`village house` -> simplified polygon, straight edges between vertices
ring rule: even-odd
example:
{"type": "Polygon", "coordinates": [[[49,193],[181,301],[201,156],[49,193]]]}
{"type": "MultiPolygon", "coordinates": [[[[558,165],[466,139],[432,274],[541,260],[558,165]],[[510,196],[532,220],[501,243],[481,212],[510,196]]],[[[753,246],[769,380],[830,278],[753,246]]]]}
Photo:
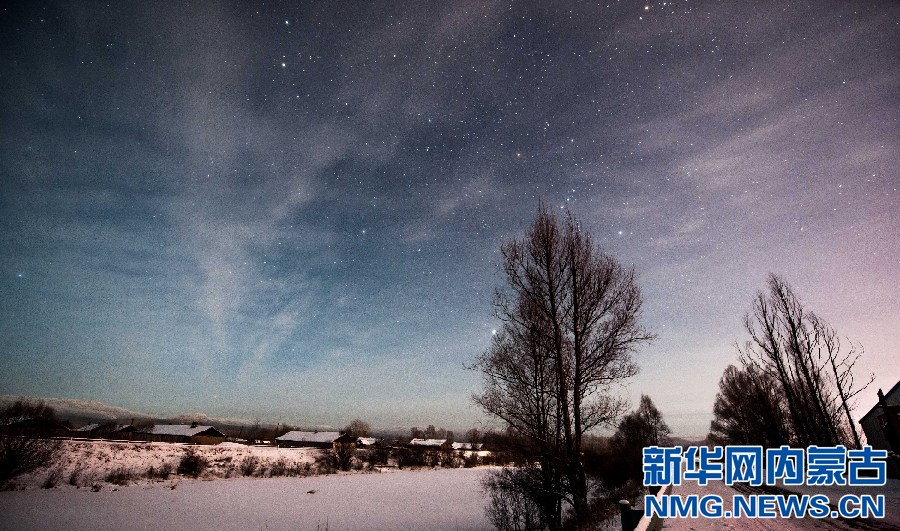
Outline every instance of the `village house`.
{"type": "Polygon", "coordinates": [[[887,476],[893,478],[900,478],[900,429],[900,381],[885,394],[879,388],[878,393],[879,402],[860,419],[860,424],[866,436],[867,444],[876,449],[886,450],[890,453],[887,462],[887,476]]]}
{"type": "Polygon", "coordinates": [[[332,447],[335,441],[342,436],[338,431],[305,431],[293,430],[275,438],[275,442],[278,447],[305,447],[328,448],[332,447]]]}
{"type": "Polygon", "coordinates": [[[860,419],[860,424],[866,436],[868,445],[876,449],[882,449],[900,453],[900,448],[892,444],[892,440],[900,435],[891,433],[891,430],[900,428],[900,381],[883,395],[883,400],[879,396],[879,402],[860,419]],[[893,419],[893,424],[889,420],[888,411],[893,419]],[[887,406],[888,413],[882,405],[882,402],[887,406]]]}
{"type": "Polygon", "coordinates": [[[189,443],[193,444],[214,445],[222,443],[225,439],[225,435],[212,426],[206,426],[193,423],[191,425],[177,424],[158,424],[140,433],[142,439],[160,442],[189,443]]]}
{"type": "Polygon", "coordinates": [[[444,439],[430,439],[414,438],[409,442],[409,446],[419,449],[440,450],[445,451],[449,451],[453,449],[452,443],[444,439]]]}

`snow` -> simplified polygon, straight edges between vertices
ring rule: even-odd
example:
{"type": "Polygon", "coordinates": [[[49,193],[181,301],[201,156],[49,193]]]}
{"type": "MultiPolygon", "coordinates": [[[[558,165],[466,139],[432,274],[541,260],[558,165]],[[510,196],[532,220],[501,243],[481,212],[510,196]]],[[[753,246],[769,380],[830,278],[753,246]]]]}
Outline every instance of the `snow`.
{"type": "Polygon", "coordinates": [[[414,438],[408,443],[412,446],[440,447],[446,443],[446,439],[428,439],[414,438]]]}
{"type": "Polygon", "coordinates": [[[190,449],[208,460],[210,465],[201,477],[209,479],[242,475],[239,467],[246,458],[256,458],[258,474],[262,474],[276,463],[297,467],[313,464],[320,451],[312,448],[280,448],[265,446],[250,446],[228,443],[212,446],[165,443],[63,440],[60,459],[48,467],[13,479],[16,488],[35,489],[42,485],[48,476],[56,474],[60,487],[90,487],[96,484],[104,484],[111,473],[124,473],[131,476],[130,482],[149,483],[158,482],[158,479],[147,478],[147,474],[151,467],[157,472],[165,468],[175,471],[182,456],[190,449]]]}
{"type": "MultiPolygon", "coordinates": [[[[793,530],[850,529],[883,530],[900,528],[900,480],[888,479],[888,486],[863,488],[831,487],[788,487],[791,491],[803,494],[827,494],[833,505],[841,495],[849,492],[886,495],[886,519],[853,520],[857,525],[852,526],[840,520],[830,519],[819,520],[809,517],[802,519],[762,519],[742,518],[738,519],[672,518],[665,520],[663,530],[674,530],[710,531],[724,529],[755,531],[793,530]]],[[[695,482],[687,482],[675,487],[672,494],[685,496],[691,494],[702,496],[706,494],[716,494],[722,497],[727,505],[737,492],[722,481],[710,481],[707,486],[700,486],[695,482]]]]}
{"type": "Polygon", "coordinates": [[[0,529],[193,529],[200,528],[243,529],[324,529],[334,530],[375,529],[448,529],[471,530],[492,529],[484,511],[486,499],[479,482],[488,468],[380,472],[379,473],[264,479],[245,478],[209,481],[183,481],[172,487],[163,483],[102,488],[98,493],[87,489],[63,488],[0,492],[0,529]]]}

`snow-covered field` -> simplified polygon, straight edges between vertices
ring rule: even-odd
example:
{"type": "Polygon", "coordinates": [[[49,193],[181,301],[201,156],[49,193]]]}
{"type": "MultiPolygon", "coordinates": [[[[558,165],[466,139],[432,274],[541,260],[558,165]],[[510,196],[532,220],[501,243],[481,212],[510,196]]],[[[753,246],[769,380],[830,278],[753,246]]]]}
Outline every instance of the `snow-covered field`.
{"type": "Polygon", "coordinates": [[[162,483],[109,488],[94,492],[86,488],[33,489],[0,493],[0,529],[199,529],[420,530],[465,530],[492,529],[484,513],[485,498],[480,489],[480,480],[487,468],[362,473],[294,478],[240,478],[209,481],[191,480],[177,483],[174,489],[162,483]]]}
{"type": "MultiPolygon", "coordinates": [[[[803,494],[826,494],[834,502],[842,495],[847,493],[876,495],[885,494],[886,519],[851,520],[802,518],[781,519],[741,518],[737,519],[673,518],[665,520],[663,530],[710,531],[724,529],[755,531],[769,531],[792,530],[808,531],[817,530],[854,530],[875,531],[900,530],[900,480],[889,479],[886,486],[878,487],[785,487],[791,491],[803,494]]],[[[673,494],[686,495],[695,494],[701,496],[708,494],[716,494],[729,501],[738,491],[720,481],[712,481],[706,486],[700,486],[693,482],[686,482],[682,485],[674,488],[673,494]]]]}
{"type": "Polygon", "coordinates": [[[165,477],[175,472],[182,457],[189,449],[206,459],[209,465],[200,476],[201,479],[224,478],[247,475],[261,477],[276,475],[310,475],[319,450],[309,448],[283,448],[250,446],[228,443],[212,446],[192,446],[168,443],[89,441],[61,441],[62,451],[58,460],[47,467],[17,478],[13,481],[15,489],[25,489],[36,488],[49,483],[57,487],[79,487],[108,488],[113,483],[120,484],[170,482],[179,480],[173,476],[165,477]]]}
{"type": "Polygon", "coordinates": [[[297,529],[491,529],[484,510],[486,499],[479,484],[487,469],[392,470],[316,475],[315,460],[320,450],[306,448],[286,449],[225,444],[214,446],[191,446],[162,443],[120,443],[104,441],[63,441],[64,452],[56,464],[15,479],[13,489],[0,493],[0,529],[297,529]],[[195,480],[174,474],[183,455],[190,449],[208,460],[209,467],[195,480]],[[247,462],[254,462],[253,473],[247,474],[247,462]],[[173,472],[165,478],[162,470],[173,472]],[[286,474],[298,477],[271,477],[286,474]]]}

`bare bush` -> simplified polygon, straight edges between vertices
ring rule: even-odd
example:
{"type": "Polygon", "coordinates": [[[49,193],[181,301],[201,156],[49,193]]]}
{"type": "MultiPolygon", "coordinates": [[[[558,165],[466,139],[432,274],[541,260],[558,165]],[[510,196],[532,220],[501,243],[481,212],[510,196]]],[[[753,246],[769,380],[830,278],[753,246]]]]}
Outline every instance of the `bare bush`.
{"type": "Polygon", "coordinates": [[[121,467],[108,473],[105,478],[107,482],[116,485],[126,485],[135,479],[135,473],[131,470],[121,467]]]}
{"type": "Polygon", "coordinates": [[[282,457],[272,463],[270,470],[270,477],[278,477],[282,476],[289,475],[289,468],[288,461],[282,457]]]}
{"type": "Polygon", "coordinates": [[[79,480],[83,471],[82,465],[77,465],[70,473],[67,480],[68,484],[74,486],[79,486],[79,480]]]}
{"type": "Polygon", "coordinates": [[[61,477],[61,471],[57,469],[56,470],[50,471],[45,478],[44,482],[41,484],[41,488],[46,489],[51,489],[55,487],[58,483],[61,477]]]}
{"type": "Polygon", "coordinates": [[[173,465],[170,463],[165,463],[158,468],[150,467],[147,473],[147,477],[151,479],[167,480],[172,473],[173,469],[173,465]]]}
{"type": "Polygon", "coordinates": [[[323,474],[333,474],[336,469],[336,460],[333,451],[329,449],[322,451],[315,459],[316,468],[318,473],[323,474]]]}
{"type": "Polygon", "coordinates": [[[252,476],[256,471],[259,465],[259,458],[255,456],[251,455],[246,457],[241,461],[240,468],[242,475],[247,476],[252,476]]]}
{"type": "Polygon", "coordinates": [[[344,471],[350,470],[352,464],[355,447],[355,444],[349,443],[335,443],[332,452],[331,450],[335,463],[335,468],[344,471]]]}
{"type": "Polygon", "coordinates": [[[3,483],[17,476],[52,464],[58,457],[61,451],[61,446],[59,442],[54,440],[22,437],[0,436],[0,483],[3,483]]]}
{"type": "Polygon", "coordinates": [[[197,477],[208,467],[209,463],[207,459],[196,452],[193,448],[188,448],[178,464],[178,474],[194,477],[197,477]]]}
{"type": "Polygon", "coordinates": [[[496,529],[503,531],[519,531],[541,529],[546,528],[546,521],[538,504],[533,498],[536,491],[530,477],[532,471],[524,469],[505,468],[497,472],[487,475],[482,483],[482,487],[490,496],[490,503],[486,509],[487,516],[496,529]]]}

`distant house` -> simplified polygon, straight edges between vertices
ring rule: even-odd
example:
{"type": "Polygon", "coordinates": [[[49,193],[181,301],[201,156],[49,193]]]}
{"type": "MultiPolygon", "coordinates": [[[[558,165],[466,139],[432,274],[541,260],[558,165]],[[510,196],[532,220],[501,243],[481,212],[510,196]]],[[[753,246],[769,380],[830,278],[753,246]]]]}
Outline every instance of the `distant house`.
{"type": "Polygon", "coordinates": [[[380,445],[380,440],[374,437],[358,437],[357,442],[358,446],[363,447],[371,447],[375,445],[380,445]]]}
{"type": "Polygon", "coordinates": [[[448,451],[453,449],[452,444],[448,440],[442,439],[426,439],[414,438],[409,442],[409,446],[419,449],[444,450],[448,451]]]}
{"type": "Polygon", "coordinates": [[[893,425],[896,429],[900,429],[900,381],[884,395],[884,402],[887,406],[887,413],[879,402],[859,420],[866,437],[867,443],[875,449],[882,449],[900,453],[900,448],[894,447],[891,443],[889,415],[894,419],[893,425]]]}
{"type": "Polygon", "coordinates": [[[138,430],[132,425],[124,425],[111,422],[109,423],[92,423],[73,430],[72,436],[77,438],[106,439],[130,439],[130,435],[138,430]]]}
{"type": "Polygon", "coordinates": [[[335,440],[341,437],[340,433],[336,431],[298,431],[290,431],[276,438],[275,440],[278,447],[309,447],[328,448],[332,447],[335,440]]]}
{"type": "Polygon", "coordinates": [[[157,424],[140,434],[147,436],[147,440],[163,442],[170,442],[213,445],[219,444],[225,440],[225,435],[212,426],[205,426],[194,423],[190,425],[178,424],[157,424]]]}

